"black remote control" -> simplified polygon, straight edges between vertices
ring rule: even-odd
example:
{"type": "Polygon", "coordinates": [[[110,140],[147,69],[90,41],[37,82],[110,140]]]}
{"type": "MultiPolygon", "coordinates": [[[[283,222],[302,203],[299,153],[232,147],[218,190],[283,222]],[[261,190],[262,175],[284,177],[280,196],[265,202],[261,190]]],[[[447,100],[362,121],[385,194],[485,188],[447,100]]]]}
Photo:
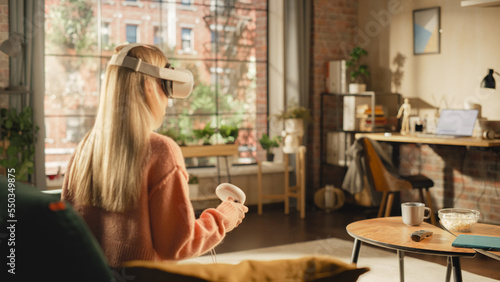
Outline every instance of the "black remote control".
{"type": "Polygon", "coordinates": [[[419,242],[428,237],[432,236],[433,232],[432,231],[424,230],[420,230],[413,232],[411,235],[411,239],[414,241],[419,242]]]}

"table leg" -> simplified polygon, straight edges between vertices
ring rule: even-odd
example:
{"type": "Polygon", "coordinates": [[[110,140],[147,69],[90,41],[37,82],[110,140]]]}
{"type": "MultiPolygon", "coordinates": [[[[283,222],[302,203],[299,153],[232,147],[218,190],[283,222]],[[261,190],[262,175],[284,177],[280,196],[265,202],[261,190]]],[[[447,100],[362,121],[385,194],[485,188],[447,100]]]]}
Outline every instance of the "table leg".
{"type": "Polygon", "coordinates": [[[404,282],[404,258],[405,254],[404,251],[398,250],[397,251],[399,262],[399,268],[400,278],[400,282],[404,282]]]}
{"type": "Polygon", "coordinates": [[[447,257],[447,266],[446,277],[445,282],[450,282],[452,269],[453,268],[452,264],[451,257],[447,257]]]}
{"type": "Polygon", "coordinates": [[[231,182],[230,168],[229,165],[228,158],[229,157],[225,156],[226,169],[228,181],[230,184],[231,182]]]}
{"type": "Polygon", "coordinates": [[[359,253],[361,245],[361,241],[357,239],[355,239],[354,242],[352,254],[351,259],[351,263],[357,264],[359,253]]]}
{"type": "Polygon", "coordinates": [[[262,189],[262,165],[261,161],[257,161],[258,169],[258,209],[258,214],[261,215],[263,211],[263,205],[262,200],[263,196],[262,189]]]}
{"type": "Polygon", "coordinates": [[[220,168],[220,162],[219,157],[216,157],[217,167],[218,182],[220,185],[221,181],[220,168]]]}
{"type": "Polygon", "coordinates": [[[457,282],[462,282],[462,278],[460,262],[460,258],[458,257],[451,257],[451,259],[453,267],[454,281],[457,282]]]}

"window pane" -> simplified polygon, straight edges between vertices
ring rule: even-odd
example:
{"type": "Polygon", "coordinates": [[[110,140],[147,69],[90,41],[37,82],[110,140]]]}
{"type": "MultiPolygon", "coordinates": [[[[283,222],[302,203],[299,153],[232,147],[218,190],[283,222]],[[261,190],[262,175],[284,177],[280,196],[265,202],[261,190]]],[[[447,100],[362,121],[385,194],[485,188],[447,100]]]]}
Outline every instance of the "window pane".
{"type": "MultiPolygon", "coordinates": [[[[232,126],[236,126],[238,129],[238,137],[236,143],[238,144],[239,158],[237,162],[241,164],[250,163],[254,163],[255,161],[257,147],[255,126],[257,117],[255,113],[251,114],[247,113],[241,113],[232,115],[230,114],[220,115],[218,119],[218,127],[223,125],[232,126]]],[[[227,142],[218,135],[219,139],[219,143],[223,143],[227,142]]]]}
{"type": "Polygon", "coordinates": [[[137,41],[137,25],[126,25],[126,41],[129,43],[136,43],[137,41]]]}
{"type": "Polygon", "coordinates": [[[101,58],[66,56],[46,56],[45,61],[46,70],[45,73],[46,84],[45,95],[45,108],[46,148],[48,151],[46,158],[47,166],[46,171],[49,175],[54,168],[54,162],[69,161],[70,154],[64,154],[56,153],[57,157],[55,160],[51,152],[58,152],[65,148],[74,148],[93,125],[99,102],[99,91],[101,64],[101,58]]]}
{"type": "Polygon", "coordinates": [[[217,53],[218,59],[235,60],[245,61],[255,57],[255,39],[256,33],[255,10],[241,9],[236,9],[233,7],[222,7],[218,9],[221,11],[210,18],[210,25],[213,31],[217,32],[218,46],[217,53]]]}
{"type": "Polygon", "coordinates": [[[70,1],[50,0],[46,0],[45,30],[51,31],[45,34],[45,54],[95,54],[98,46],[98,39],[97,35],[99,29],[97,25],[97,0],[78,1],[78,3],[70,1]]]}
{"type": "Polygon", "coordinates": [[[225,61],[217,61],[217,85],[221,85],[218,88],[218,110],[223,113],[232,112],[247,112],[256,113],[256,108],[255,107],[257,98],[256,93],[257,86],[256,67],[256,63],[245,63],[225,61]]]}
{"type": "Polygon", "coordinates": [[[154,45],[160,46],[161,44],[162,46],[163,40],[161,31],[161,27],[157,26],[156,25],[153,29],[154,45]]]}
{"type": "Polygon", "coordinates": [[[184,51],[191,51],[192,49],[192,29],[184,28],[182,30],[181,37],[182,43],[181,43],[183,52],[184,51]]]}
{"type": "Polygon", "coordinates": [[[95,116],[84,116],[78,115],[72,116],[63,115],[59,116],[46,116],[45,119],[46,132],[45,147],[45,171],[47,175],[56,175],[60,167],[62,173],[65,173],[70,158],[81,139],[92,127],[95,121],[95,116]]]}
{"type": "Polygon", "coordinates": [[[177,60],[169,60],[174,68],[182,68],[190,70],[193,74],[194,80],[194,89],[190,96],[186,99],[169,99],[169,106],[167,110],[167,115],[174,115],[183,113],[188,114],[215,114],[217,101],[216,96],[216,86],[211,83],[211,76],[210,69],[214,62],[177,60]]]}
{"type": "Polygon", "coordinates": [[[102,48],[106,50],[112,50],[113,48],[113,46],[111,44],[110,39],[112,35],[111,30],[111,24],[108,22],[104,22],[102,23],[101,32],[101,43],[103,47],[102,48]]]}
{"type": "Polygon", "coordinates": [[[171,53],[173,58],[206,59],[213,58],[211,51],[211,39],[210,30],[205,21],[206,14],[208,10],[206,7],[198,3],[198,5],[193,4],[188,6],[180,4],[175,5],[169,4],[165,6],[177,8],[175,13],[169,10],[164,11],[165,21],[169,23],[168,34],[169,49],[175,49],[175,52],[171,53]]]}

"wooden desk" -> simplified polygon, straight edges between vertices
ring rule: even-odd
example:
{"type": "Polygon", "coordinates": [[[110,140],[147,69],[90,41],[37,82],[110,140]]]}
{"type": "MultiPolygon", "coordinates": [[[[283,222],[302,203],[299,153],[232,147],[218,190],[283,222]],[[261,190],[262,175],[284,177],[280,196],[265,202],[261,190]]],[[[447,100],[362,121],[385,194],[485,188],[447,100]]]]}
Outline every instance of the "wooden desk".
{"type": "Polygon", "coordinates": [[[500,147],[500,139],[490,140],[483,139],[479,138],[465,137],[461,138],[449,138],[429,137],[425,137],[414,135],[402,135],[399,133],[357,133],[355,136],[356,140],[362,137],[366,137],[378,141],[392,142],[403,143],[411,143],[434,144],[441,145],[462,146],[485,147],[500,147]]]}
{"type": "MultiPolygon", "coordinates": [[[[488,140],[480,138],[474,138],[470,137],[466,138],[450,138],[428,137],[423,137],[415,135],[402,135],[399,133],[358,133],[354,135],[357,140],[362,137],[366,137],[377,141],[389,143],[392,147],[392,159],[394,167],[399,168],[401,158],[400,151],[400,145],[411,144],[428,144],[434,151],[439,152],[441,148],[436,148],[435,145],[448,147],[451,146],[452,150],[459,149],[458,151],[469,150],[469,148],[474,148],[478,150],[498,151],[500,148],[500,139],[488,140]]],[[[447,197],[443,197],[443,207],[453,207],[455,204],[454,200],[455,190],[454,186],[455,184],[453,176],[452,166],[446,163],[447,160],[443,158],[444,163],[442,181],[439,185],[443,189],[443,193],[447,195],[447,197]]]]}
{"type": "MultiPolygon", "coordinates": [[[[347,233],[355,239],[353,249],[351,260],[352,263],[357,263],[361,242],[367,243],[389,249],[396,250],[399,258],[400,268],[400,281],[404,281],[404,252],[409,252],[442,256],[448,256],[448,265],[446,281],[450,280],[452,268],[455,281],[462,281],[460,262],[459,257],[474,257],[476,253],[475,249],[451,247],[451,244],[456,237],[452,234],[438,227],[425,222],[418,226],[408,226],[404,224],[401,217],[383,217],[357,221],[350,224],[346,227],[347,233]],[[419,242],[411,241],[411,234],[415,231],[422,229],[432,231],[433,235],[419,242]]],[[[473,232],[465,234],[497,236],[500,234],[500,226],[479,223],[474,226],[473,232]]],[[[500,252],[490,252],[497,256],[500,252]]]]}

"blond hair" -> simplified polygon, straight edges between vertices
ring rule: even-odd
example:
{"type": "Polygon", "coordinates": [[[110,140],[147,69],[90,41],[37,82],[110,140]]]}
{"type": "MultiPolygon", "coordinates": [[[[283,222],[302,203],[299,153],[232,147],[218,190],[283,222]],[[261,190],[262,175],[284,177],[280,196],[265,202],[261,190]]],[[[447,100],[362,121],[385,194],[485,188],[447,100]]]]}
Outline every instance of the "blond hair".
{"type": "MultiPolygon", "coordinates": [[[[94,126],[79,144],[76,149],[71,167],[67,174],[69,174],[68,191],[73,197],[76,203],[95,206],[114,212],[124,211],[137,203],[144,178],[144,166],[150,153],[150,147],[149,138],[152,130],[159,126],[165,110],[162,106],[160,95],[164,94],[158,91],[158,79],[124,67],[114,66],[108,66],[101,90],[99,109],[94,126]]],[[[132,57],[140,58],[145,62],[161,67],[165,66],[167,60],[162,51],[152,45],[133,47],[127,54],[132,57]]],[[[123,46],[115,48],[115,53],[119,52],[123,46]]]]}

